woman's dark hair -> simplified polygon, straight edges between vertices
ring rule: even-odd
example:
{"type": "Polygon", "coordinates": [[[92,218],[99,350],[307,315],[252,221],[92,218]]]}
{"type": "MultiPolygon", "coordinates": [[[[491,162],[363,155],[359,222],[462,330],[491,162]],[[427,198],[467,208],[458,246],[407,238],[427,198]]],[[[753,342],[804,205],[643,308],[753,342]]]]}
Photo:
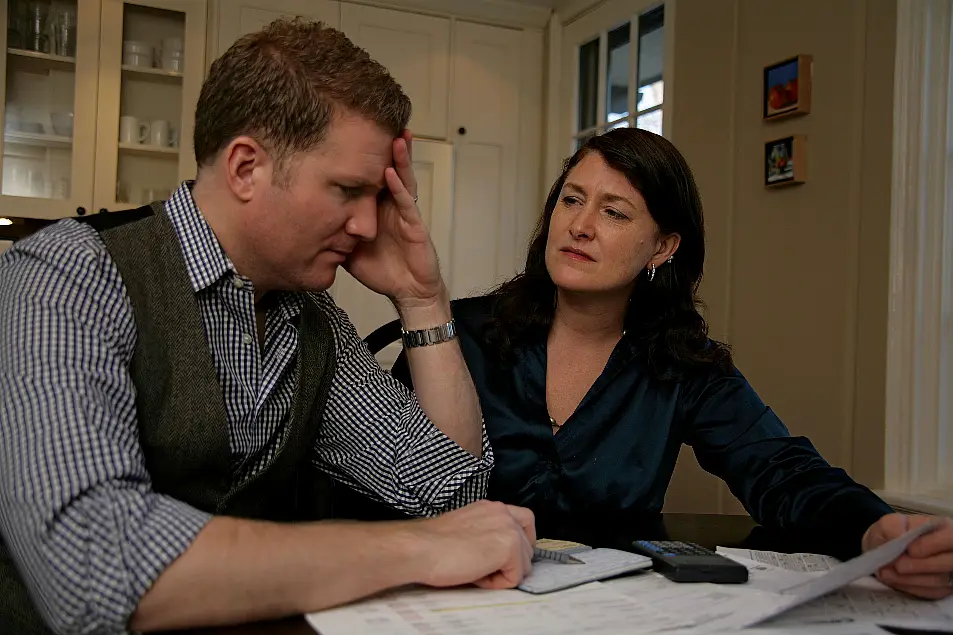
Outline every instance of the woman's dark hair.
{"type": "Polygon", "coordinates": [[[621,173],[641,194],[651,215],[663,234],[679,233],[680,243],[672,262],[658,267],[653,282],[645,275],[637,276],[625,320],[626,335],[646,361],[654,375],[661,379],[680,379],[688,372],[705,368],[726,373],[731,372],[732,360],[728,346],[708,339],[708,326],[698,309],[697,290],[702,277],[705,254],[704,231],[701,199],[690,168],[676,147],[661,136],[640,129],[623,128],[590,138],[567,162],[549,194],[529,248],[524,271],[492,292],[495,297],[497,309],[489,331],[496,347],[506,359],[523,344],[545,341],[554,317],[556,288],[546,268],[545,253],[551,218],[568,174],[584,157],[597,152],[613,169],[621,173]]]}

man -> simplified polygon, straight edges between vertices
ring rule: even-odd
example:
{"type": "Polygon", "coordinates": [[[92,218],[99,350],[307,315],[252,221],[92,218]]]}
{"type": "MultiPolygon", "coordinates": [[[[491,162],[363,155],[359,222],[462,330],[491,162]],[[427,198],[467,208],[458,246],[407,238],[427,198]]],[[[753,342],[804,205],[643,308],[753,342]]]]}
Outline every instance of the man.
{"type": "Polygon", "coordinates": [[[416,207],[409,132],[410,102],[386,71],[338,32],[318,24],[281,21],[241,39],[211,67],[196,109],[195,144],[199,175],[162,204],[82,222],[67,219],[18,244],[0,260],[0,632],[144,631],[241,622],[317,610],[402,584],[515,586],[530,569],[533,517],[527,510],[480,501],[492,463],[478,401],[454,334],[448,299],[429,236],[416,207]],[[417,396],[406,391],[378,366],[345,316],[326,293],[339,265],[394,303],[402,320],[417,396]],[[371,524],[331,521],[324,474],[407,513],[438,518],[371,524]]]}

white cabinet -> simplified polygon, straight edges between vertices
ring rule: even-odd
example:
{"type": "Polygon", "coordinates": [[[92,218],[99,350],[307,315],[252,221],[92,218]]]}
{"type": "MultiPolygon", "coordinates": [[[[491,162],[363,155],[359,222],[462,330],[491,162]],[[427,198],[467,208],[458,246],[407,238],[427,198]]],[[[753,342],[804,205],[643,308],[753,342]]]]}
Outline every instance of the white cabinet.
{"type": "Polygon", "coordinates": [[[511,29],[457,21],[454,36],[453,89],[451,99],[451,117],[456,153],[454,192],[454,238],[452,246],[452,290],[455,297],[477,294],[514,273],[512,267],[516,245],[517,192],[520,115],[520,73],[521,31],[511,29]]]}
{"type": "Polygon", "coordinates": [[[3,133],[0,143],[0,211],[3,215],[39,218],[55,218],[76,213],[77,208],[90,209],[92,205],[95,146],[100,19],[100,6],[97,0],[61,4],[55,12],[49,6],[33,5],[17,0],[0,0],[0,9],[7,20],[5,29],[0,30],[0,51],[4,52],[0,66],[0,117],[3,133]],[[53,24],[63,25],[63,35],[54,40],[49,36],[53,24]]]}
{"type": "Polygon", "coordinates": [[[216,46],[210,47],[212,60],[224,53],[233,42],[243,35],[259,30],[276,19],[300,16],[308,19],[321,21],[334,28],[340,28],[340,2],[333,0],[228,0],[215,5],[217,17],[217,31],[216,46]]]}
{"type": "Polygon", "coordinates": [[[51,219],[127,207],[165,196],[181,179],[194,177],[195,167],[191,145],[194,109],[204,73],[206,17],[205,0],[60,0],[54,3],[0,0],[9,27],[0,34],[0,51],[5,51],[5,61],[0,67],[0,111],[4,132],[0,147],[2,192],[0,210],[4,215],[51,219]],[[135,135],[120,139],[120,116],[135,116],[135,135]]]}
{"type": "Polygon", "coordinates": [[[96,211],[114,211],[168,198],[182,180],[194,178],[196,171],[193,147],[194,113],[204,75],[206,17],[204,4],[188,0],[103,0],[100,55],[94,207],[96,211]],[[149,52],[142,54],[131,52],[141,49],[149,52]]]}
{"type": "Polygon", "coordinates": [[[413,102],[413,114],[409,127],[415,135],[433,138],[446,138],[447,115],[449,92],[450,19],[348,3],[344,2],[341,8],[341,28],[350,39],[388,69],[413,102]]]}

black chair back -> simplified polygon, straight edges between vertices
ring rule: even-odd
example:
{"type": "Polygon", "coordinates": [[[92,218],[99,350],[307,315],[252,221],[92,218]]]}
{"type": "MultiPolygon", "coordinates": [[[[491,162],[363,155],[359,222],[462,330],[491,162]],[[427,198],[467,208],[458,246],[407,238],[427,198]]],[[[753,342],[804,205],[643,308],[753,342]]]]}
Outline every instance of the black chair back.
{"type": "MultiPolygon", "coordinates": [[[[399,320],[394,320],[379,327],[363,339],[374,356],[389,345],[401,340],[401,325],[399,320]]],[[[413,391],[413,386],[405,351],[402,349],[390,372],[394,377],[409,389],[413,391]]]]}

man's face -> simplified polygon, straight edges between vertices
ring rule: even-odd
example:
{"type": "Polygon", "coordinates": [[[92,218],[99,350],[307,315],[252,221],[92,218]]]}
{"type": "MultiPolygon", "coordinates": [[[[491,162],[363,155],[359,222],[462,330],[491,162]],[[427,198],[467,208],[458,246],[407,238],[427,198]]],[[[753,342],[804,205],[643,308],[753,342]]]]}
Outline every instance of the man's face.
{"type": "Polygon", "coordinates": [[[317,149],[292,156],[284,165],[284,174],[269,173],[256,180],[255,195],[245,217],[244,232],[249,245],[254,249],[257,264],[275,289],[316,291],[328,289],[334,282],[337,268],[360,241],[371,241],[376,237],[378,225],[377,210],[378,198],[385,187],[384,170],[393,164],[393,137],[374,122],[356,115],[339,115],[332,120],[326,137],[317,149]]]}

